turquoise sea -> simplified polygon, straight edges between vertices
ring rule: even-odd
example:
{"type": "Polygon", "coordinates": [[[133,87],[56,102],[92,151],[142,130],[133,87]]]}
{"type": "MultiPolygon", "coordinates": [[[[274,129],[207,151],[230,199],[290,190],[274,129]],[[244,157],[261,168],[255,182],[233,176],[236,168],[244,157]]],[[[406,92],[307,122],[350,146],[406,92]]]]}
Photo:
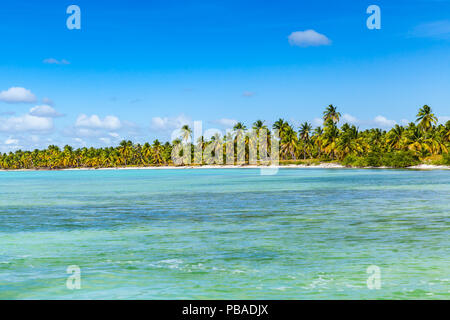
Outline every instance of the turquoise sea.
{"type": "Polygon", "coordinates": [[[277,175],[263,177],[258,169],[186,169],[182,170],[112,170],[76,171],[0,172],[0,299],[450,299],[450,171],[326,169],[281,169],[277,175]],[[66,287],[67,266],[80,266],[81,289],[71,290],[66,287]],[[368,266],[379,268],[380,289],[368,289],[368,266]]]}

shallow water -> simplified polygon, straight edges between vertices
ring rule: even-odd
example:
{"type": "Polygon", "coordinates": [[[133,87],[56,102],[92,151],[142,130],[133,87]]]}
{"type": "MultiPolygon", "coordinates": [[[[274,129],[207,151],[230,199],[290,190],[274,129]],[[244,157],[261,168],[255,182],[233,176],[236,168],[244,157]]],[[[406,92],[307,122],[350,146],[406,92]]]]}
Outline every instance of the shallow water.
{"type": "Polygon", "coordinates": [[[450,299],[450,171],[323,169],[282,169],[275,176],[261,176],[259,169],[187,169],[183,170],[151,170],[0,172],[0,299],[232,299],[450,299]],[[81,268],[81,290],[70,290],[66,287],[67,269],[72,264],[81,268]],[[369,289],[367,268],[372,265],[379,267],[381,289],[369,289]]]}

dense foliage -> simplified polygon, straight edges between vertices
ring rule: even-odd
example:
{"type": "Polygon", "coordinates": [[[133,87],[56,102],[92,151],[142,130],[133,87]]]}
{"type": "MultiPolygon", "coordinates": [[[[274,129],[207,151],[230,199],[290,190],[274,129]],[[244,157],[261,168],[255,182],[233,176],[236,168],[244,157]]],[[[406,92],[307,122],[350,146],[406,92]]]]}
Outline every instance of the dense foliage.
{"type": "Polygon", "coordinates": [[[410,151],[396,151],[392,152],[388,152],[384,153],[376,152],[369,152],[367,155],[363,156],[348,155],[342,162],[343,165],[361,167],[390,167],[399,168],[411,166],[416,165],[420,163],[419,157],[410,151]]]}
{"type": "MultiPolygon", "coordinates": [[[[312,125],[306,122],[301,125],[298,132],[287,122],[280,118],[271,128],[279,133],[280,160],[317,159],[323,161],[338,161],[348,166],[375,167],[383,166],[392,167],[405,167],[419,163],[428,157],[439,157],[441,164],[450,164],[449,148],[450,144],[450,120],[445,125],[437,123],[437,119],[430,107],[425,105],[418,112],[416,122],[405,126],[396,125],[387,132],[378,128],[360,131],[356,126],[345,123],[339,128],[338,124],[341,116],[334,106],[329,105],[323,115],[323,125],[312,130],[312,125]]],[[[94,167],[153,166],[173,164],[171,158],[172,151],[175,146],[189,140],[191,136],[191,129],[184,125],[180,139],[162,144],[157,139],[151,144],[134,144],[130,141],[122,141],[119,146],[106,148],[83,148],[74,150],[71,146],[65,146],[62,150],[53,144],[44,150],[25,151],[19,150],[0,155],[0,169],[34,169],[43,168],[48,169],[94,167]]],[[[195,142],[203,150],[210,144],[223,144],[227,141],[235,141],[237,133],[248,131],[245,125],[239,122],[234,127],[235,134],[230,134],[222,138],[214,135],[208,142],[203,137],[195,142]]],[[[267,130],[268,135],[272,134],[263,121],[257,120],[250,130],[267,130]]],[[[248,136],[245,141],[248,150],[248,136]]]]}

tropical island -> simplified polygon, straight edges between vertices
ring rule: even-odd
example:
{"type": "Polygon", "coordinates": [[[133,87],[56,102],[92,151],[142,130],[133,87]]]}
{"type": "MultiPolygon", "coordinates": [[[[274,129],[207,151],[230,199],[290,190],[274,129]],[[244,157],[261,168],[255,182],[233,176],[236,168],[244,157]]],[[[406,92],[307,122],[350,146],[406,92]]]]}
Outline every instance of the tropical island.
{"type": "MultiPolygon", "coordinates": [[[[297,130],[285,120],[280,119],[275,122],[270,130],[263,120],[256,120],[250,129],[240,121],[234,125],[233,132],[223,137],[216,135],[207,140],[203,136],[195,142],[195,146],[203,150],[213,145],[217,148],[224,148],[227,143],[236,144],[237,137],[242,133],[266,131],[270,146],[271,136],[276,129],[279,146],[279,165],[315,165],[323,163],[337,164],[349,167],[382,167],[405,168],[422,164],[446,166],[450,165],[450,120],[443,124],[438,124],[438,119],[429,106],[425,105],[418,110],[416,121],[403,126],[397,124],[388,131],[377,128],[362,130],[348,123],[344,123],[339,127],[341,115],[333,105],[329,105],[323,113],[323,126],[314,127],[306,121],[297,130]]],[[[187,164],[176,164],[172,159],[173,150],[192,138],[192,130],[187,124],[181,128],[180,138],[170,142],[162,143],[158,140],[142,144],[124,140],[117,147],[97,148],[74,148],[68,145],[62,149],[55,145],[50,145],[47,149],[30,151],[19,150],[12,152],[0,154],[0,170],[50,170],[84,168],[132,168],[141,167],[182,166],[187,164]]],[[[248,165],[250,160],[246,151],[245,163],[239,163],[235,155],[235,165],[248,165]]],[[[188,166],[203,166],[208,163],[195,161],[188,166]]],[[[245,134],[245,147],[248,152],[250,138],[245,134]]],[[[194,158],[194,145],[191,145],[191,158],[194,158]]],[[[258,164],[262,164],[258,153],[258,164]]]]}

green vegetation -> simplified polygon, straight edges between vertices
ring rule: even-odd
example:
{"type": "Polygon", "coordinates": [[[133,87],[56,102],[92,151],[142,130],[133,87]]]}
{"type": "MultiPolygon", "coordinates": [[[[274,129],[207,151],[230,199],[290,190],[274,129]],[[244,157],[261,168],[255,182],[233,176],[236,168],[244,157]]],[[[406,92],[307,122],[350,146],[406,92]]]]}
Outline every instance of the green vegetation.
{"type": "Polygon", "coordinates": [[[410,151],[396,151],[394,152],[381,153],[379,152],[370,152],[364,157],[352,155],[348,155],[342,162],[342,164],[347,166],[364,167],[385,167],[402,168],[416,165],[421,162],[416,154],[410,151]]]}
{"type": "MultiPolygon", "coordinates": [[[[271,128],[279,132],[279,147],[280,164],[313,164],[332,161],[341,163],[348,166],[365,167],[378,167],[383,166],[400,168],[425,163],[440,164],[450,165],[450,122],[438,125],[436,117],[429,106],[425,105],[418,112],[416,121],[406,126],[395,125],[391,130],[385,131],[378,128],[360,131],[356,126],[345,123],[339,128],[338,124],[341,116],[334,105],[329,105],[323,113],[323,125],[313,129],[311,124],[306,122],[301,125],[298,132],[287,122],[282,119],[277,120],[271,128]]],[[[174,147],[190,139],[193,131],[186,125],[182,127],[180,138],[163,144],[156,140],[151,144],[134,144],[130,141],[122,141],[119,146],[106,148],[83,148],[74,150],[71,146],[65,146],[62,150],[53,144],[44,150],[25,151],[19,150],[0,155],[0,169],[42,169],[120,167],[173,165],[171,155],[174,147]]],[[[232,141],[236,147],[238,136],[250,130],[266,130],[270,147],[270,131],[262,120],[257,120],[249,130],[241,121],[234,126],[234,133],[224,137],[214,136],[208,141],[202,137],[194,143],[203,150],[212,145],[225,148],[226,143],[232,141]]],[[[246,154],[245,159],[248,164],[248,152],[251,141],[247,135],[245,141],[246,154]]],[[[193,160],[195,146],[191,146],[193,160]]],[[[239,155],[235,155],[235,164],[239,155]]],[[[202,162],[193,165],[206,164],[202,162]]]]}
{"type": "Polygon", "coordinates": [[[444,153],[442,159],[442,164],[445,165],[450,165],[450,153],[444,153]]]}

